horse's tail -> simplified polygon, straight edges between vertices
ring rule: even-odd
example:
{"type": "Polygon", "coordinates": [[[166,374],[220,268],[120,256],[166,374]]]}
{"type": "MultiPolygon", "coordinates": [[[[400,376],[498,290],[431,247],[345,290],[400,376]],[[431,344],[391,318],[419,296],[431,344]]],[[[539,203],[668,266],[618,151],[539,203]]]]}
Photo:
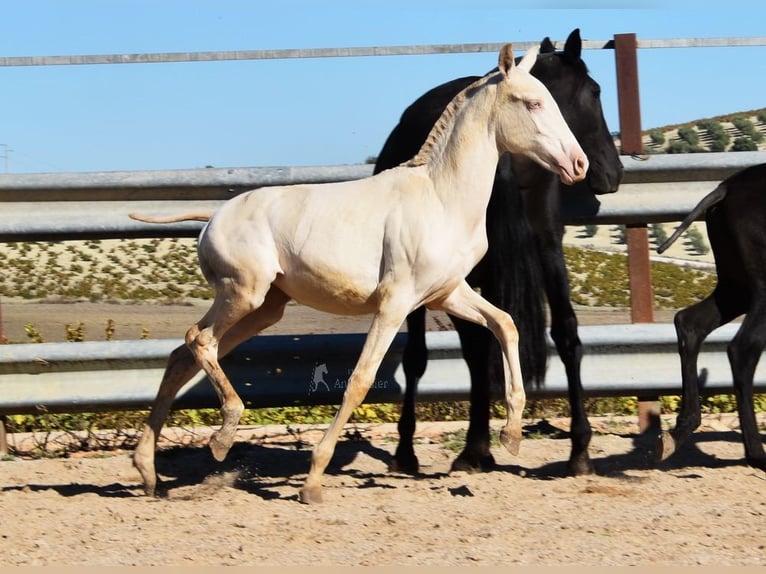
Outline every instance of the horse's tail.
{"type": "Polygon", "coordinates": [[[212,217],[213,211],[207,211],[205,212],[191,212],[184,214],[175,215],[171,216],[159,217],[148,216],[135,213],[128,214],[131,219],[149,223],[155,223],[159,224],[174,223],[184,221],[198,221],[207,222],[212,217]]]}
{"type": "Polygon", "coordinates": [[[661,254],[668,249],[693,222],[702,216],[705,211],[722,200],[726,197],[727,189],[726,182],[723,182],[701,200],[684,219],[671,236],[657,248],[657,253],[661,254]]]}
{"type": "MultiPolygon", "coordinates": [[[[487,213],[487,227],[489,246],[484,262],[482,294],[496,305],[509,312],[519,330],[519,350],[525,387],[533,384],[538,388],[544,384],[548,354],[543,277],[538,247],[535,242],[530,226],[524,214],[521,192],[510,171],[510,163],[507,156],[503,156],[500,161],[487,213]]],[[[502,360],[498,348],[492,353],[491,368],[502,378],[502,360]]]]}

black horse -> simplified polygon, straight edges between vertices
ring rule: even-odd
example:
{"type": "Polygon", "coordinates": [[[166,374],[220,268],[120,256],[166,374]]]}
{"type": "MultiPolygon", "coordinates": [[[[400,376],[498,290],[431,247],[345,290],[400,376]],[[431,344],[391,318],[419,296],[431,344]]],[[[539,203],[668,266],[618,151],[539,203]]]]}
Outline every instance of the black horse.
{"type": "MultiPolygon", "coordinates": [[[[547,358],[544,300],[546,294],[551,316],[551,333],[568,378],[572,448],[569,464],[570,472],[576,475],[593,473],[593,467],[587,452],[592,432],[585,412],[580,372],[582,347],[577,330],[577,319],[570,301],[570,292],[562,245],[564,228],[561,217],[560,194],[578,194],[574,188],[560,189],[558,179],[527,160],[506,154],[499,161],[487,214],[488,252],[467,278],[492,303],[508,311],[514,319],[520,332],[520,351],[525,382],[544,383],[547,358]]],[[[589,158],[590,167],[586,180],[580,186],[585,201],[598,204],[593,194],[615,193],[622,179],[623,167],[603,116],[598,83],[590,77],[581,56],[582,44],[578,28],[568,36],[563,52],[557,51],[548,37],[542,41],[537,62],[530,72],[544,83],[556,100],[567,122],[589,158]]],[[[495,465],[489,446],[489,408],[493,387],[498,388],[503,375],[500,350],[487,329],[450,317],[458,333],[471,379],[470,422],[464,450],[453,463],[453,468],[472,471],[489,469],[495,465]]],[[[375,168],[376,173],[400,164],[416,154],[442,111],[455,95],[478,77],[463,77],[441,85],[427,92],[406,109],[379,154],[375,168]]],[[[425,309],[421,308],[407,316],[408,338],[403,357],[406,389],[399,426],[400,441],[390,466],[394,470],[416,473],[419,465],[412,444],[415,427],[415,387],[426,370],[425,309]]]]}
{"type": "Polygon", "coordinates": [[[677,229],[657,250],[661,254],[675,241],[690,224],[704,214],[709,238],[716,264],[717,284],[712,293],[701,301],[679,311],[674,317],[682,375],[682,401],[675,428],[661,435],[658,445],[658,459],[665,460],[688,438],[701,422],[699,397],[701,385],[697,367],[697,359],[704,340],[713,330],[743,314],[745,318],[727,349],[747,463],[766,472],[766,458],[754,411],[754,373],[766,343],[766,164],[759,164],[742,170],[724,180],[694,208],[677,229]]]}

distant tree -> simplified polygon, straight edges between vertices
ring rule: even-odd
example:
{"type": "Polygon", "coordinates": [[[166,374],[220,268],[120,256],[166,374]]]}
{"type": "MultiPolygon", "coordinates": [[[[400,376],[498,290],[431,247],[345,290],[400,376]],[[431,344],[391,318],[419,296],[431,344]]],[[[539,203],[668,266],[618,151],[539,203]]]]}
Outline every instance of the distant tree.
{"type": "Polygon", "coordinates": [[[678,136],[689,145],[688,152],[694,153],[706,151],[700,145],[699,135],[693,127],[685,126],[678,129],[678,136]]]}
{"type": "Polygon", "coordinates": [[[666,149],[666,153],[670,154],[687,153],[691,153],[691,148],[688,142],[684,141],[673,141],[668,145],[666,149]]]}
{"type": "Polygon", "coordinates": [[[588,238],[593,237],[595,236],[598,230],[598,225],[596,224],[588,224],[583,227],[583,236],[588,238]]]}
{"type": "Polygon", "coordinates": [[[720,122],[716,120],[704,120],[696,124],[698,128],[706,132],[710,139],[709,150],[715,152],[725,151],[731,140],[731,139],[728,133],[720,122]]]}
{"type": "Polygon", "coordinates": [[[764,123],[766,123],[766,110],[762,110],[757,114],[757,118],[759,122],[764,123]]]}
{"type": "Polygon", "coordinates": [[[626,226],[623,224],[618,224],[613,227],[611,231],[613,235],[613,241],[618,244],[623,245],[627,243],[626,226]]]}
{"type": "Polygon", "coordinates": [[[731,148],[731,151],[757,151],[758,147],[756,143],[748,136],[742,136],[735,139],[731,148]]]}
{"type": "Polygon", "coordinates": [[[710,249],[706,243],[700,231],[696,227],[691,227],[685,232],[686,238],[686,243],[692,252],[697,255],[704,255],[708,253],[710,249]]]}
{"type": "Polygon", "coordinates": [[[721,152],[725,151],[730,140],[728,134],[724,133],[725,138],[714,138],[710,140],[708,147],[709,151],[714,152],[721,152]]]}
{"type": "Polygon", "coordinates": [[[693,147],[699,144],[699,136],[697,132],[693,127],[685,126],[678,129],[678,135],[682,140],[687,142],[691,147],[693,147]]]}
{"type": "Polygon", "coordinates": [[[665,144],[666,140],[665,134],[662,130],[658,129],[654,129],[649,131],[649,136],[652,143],[656,145],[661,146],[665,144]]]}
{"type": "Polygon", "coordinates": [[[732,118],[732,124],[743,134],[751,139],[756,143],[760,142],[763,138],[763,136],[755,127],[750,119],[744,116],[739,116],[732,118]]]}
{"type": "Polygon", "coordinates": [[[377,156],[369,156],[365,159],[364,163],[367,164],[375,164],[377,161],[377,156]]]}
{"type": "Polygon", "coordinates": [[[668,236],[662,224],[657,223],[649,225],[649,234],[650,238],[654,241],[655,245],[659,245],[663,243],[668,237],[668,236]]]}

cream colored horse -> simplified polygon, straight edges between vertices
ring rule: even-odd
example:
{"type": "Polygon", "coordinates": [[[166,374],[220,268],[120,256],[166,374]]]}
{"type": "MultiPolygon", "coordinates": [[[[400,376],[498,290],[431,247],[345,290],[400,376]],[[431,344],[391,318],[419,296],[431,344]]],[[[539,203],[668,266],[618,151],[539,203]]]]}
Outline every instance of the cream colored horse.
{"type": "MultiPolygon", "coordinates": [[[[488,327],[500,341],[505,360],[505,395],[508,417],[500,439],[510,452],[517,454],[522,434],[521,415],[526,400],[518,357],[518,334],[512,319],[473,291],[464,279],[486,251],[485,216],[499,154],[506,151],[527,155],[571,184],[584,178],[589,163],[546,88],[528,73],[536,58],[536,50],[530,50],[516,67],[510,44],[499,53],[499,71],[487,75],[460,93],[445,111],[417,156],[405,164],[365,179],[339,183],[262,188],[234,197],[215,212],[201,233],[198,248],[201,270],[216,292],[211,308],[185,335],[186,344],[172,352],[153,408],[133,457],[144,481],[146,494],[153,495],[156,485],[154,458],[155,443],[176,393],[202,367],[221,398],[222,425],[209,442],[215,458],[222,461],[230,448],[244,406],[218,363],[218,357],[279,320],[289,299],[333,314],[373,314],[371,327],[334,420],[313,452],[311,468],[300,494],[300,500],[309,503],[321,501],[321,479],[343,427],[354,409],[364,400],[384,356],[408,313],[422,304],[488,327]]],[[[199,218],[199,213],[164,220],[199,218]]]]}

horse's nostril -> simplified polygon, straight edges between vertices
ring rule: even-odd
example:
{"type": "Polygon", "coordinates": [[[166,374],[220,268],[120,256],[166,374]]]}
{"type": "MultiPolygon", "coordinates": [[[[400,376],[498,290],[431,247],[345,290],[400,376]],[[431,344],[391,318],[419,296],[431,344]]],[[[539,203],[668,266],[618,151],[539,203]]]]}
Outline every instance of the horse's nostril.
{"type": "Polygon", "coordinates": [[[583,174],[587,171],[588,165],[588,161],[585,156],[581,156],[576,159],[575,164],[576,174],[583,174]]]}

